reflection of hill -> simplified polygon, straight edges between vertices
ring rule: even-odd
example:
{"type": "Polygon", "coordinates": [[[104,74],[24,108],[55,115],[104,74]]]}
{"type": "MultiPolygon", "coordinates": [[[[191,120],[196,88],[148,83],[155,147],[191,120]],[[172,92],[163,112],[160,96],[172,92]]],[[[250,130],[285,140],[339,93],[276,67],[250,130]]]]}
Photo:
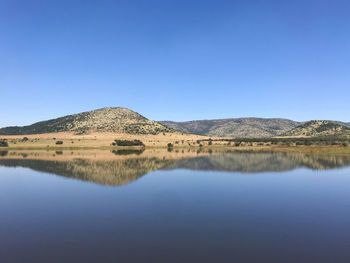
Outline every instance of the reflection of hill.
{"type": "Polygon", "coordinates": [[[330,169],[347,166],[350,166],[350,155],[346,156],[332,155],[320,155],[314,154],[292,153],[266,152],[254,152],[244,153],[237,152],[221,155],[202,156],[195,158],[181,160],[166,167],[166,169],[187,169],[196,170],[240,172],[250,173],[272,171],[283,171],[292,170],[299,167],[304,167],[312,169],[330,169]]]}
{"type": "Polygon", "coordinates": [[[17,167],[24,167],[43,172],[57,175],[105,185],[125,185],[141,177],[148,172],[163,169],[169,170],[176,169],[182,169],[254,173],[273,171],[279,172],[291,170],[301,167],[312,169],[332,169],[340,167],[350,166],[350,155],[346,155],[314,153],[284,152],[235,152],[210,154],[209,152],[202,152],[198,153],[188,152],[169,153],[168,151],[127,151],[117,151],[111,152],[107,151],[91,152],[56,152],[11,152],[1,155],[0,162],[0,166],[17,167]]]}
{"type": "Polygon", "coordinates": [[[302,153],[283,153],[286,157],[299,165],[307,168],[320,170],[327,169],[331,169],[343,167],[348,166],[350,166],[350,155],[325,154],[307,153],[308,154],[302,153]]]}
{"type": "Polygon", "coordinates": [[[20,166],[43,172],[49,173],[81,180],[107,185],[125,185],[139,178],[148,172],[160,169],[174,161],[155,158],[136,158],[132,159],[113,160],[105,161],[93,161],[81,159],[76,159],[69,161],[53,161],[41,160],[19,159],[0,159],[0,165],[14,167],[20,166]]]}
{"type": "Polygon", "coordinates": [[[222,155],[207,156],[190,159],[181,160],[176,163],[171,165],[166,168],[169,169],[176,169],[180,168],[184,169],[203,170],[228,171],[243,172],[250,172],[277,171],[282,171],[294,169],[296,166],[293,162],[287,159],[282,156],[278,156],[274,154],[268,153],[237,153],[239,152],[222,155]]]}

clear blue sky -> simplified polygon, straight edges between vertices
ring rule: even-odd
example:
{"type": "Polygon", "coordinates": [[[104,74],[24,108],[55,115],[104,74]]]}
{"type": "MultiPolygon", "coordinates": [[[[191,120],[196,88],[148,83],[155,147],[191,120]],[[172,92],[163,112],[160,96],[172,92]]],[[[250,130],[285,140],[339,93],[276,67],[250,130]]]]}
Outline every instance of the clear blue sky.
{"type": "Polygon", "coordinates": [[[350,120],[350,0],[313,0],[209,1],[173,0],[115,1],[34,0],[28,1],[0,0],[0,83],[1,111],[0,126],[29,124],[33,122],[108,106],[123,106],[136,111],[153,120],[187,120],[251,116],[266,117],[283,117],[296,120],[325,119],[350,120]]]}

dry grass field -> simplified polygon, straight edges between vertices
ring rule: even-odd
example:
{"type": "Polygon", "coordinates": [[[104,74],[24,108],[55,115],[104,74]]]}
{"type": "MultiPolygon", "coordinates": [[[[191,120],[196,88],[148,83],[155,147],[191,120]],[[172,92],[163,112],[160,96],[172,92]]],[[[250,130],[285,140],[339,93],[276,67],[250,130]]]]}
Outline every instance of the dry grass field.
{"type": "Polygon", "coordinates": [[[131,134],[121,133],[92,133],[81,135],[77,135],[72,132],[61,132],[59,133],[52,133],[28,135],[1,135],[0,139],[7,139],[10,148],[22,149],[33,148],[100,148],[111,147],[111,143],[116,139],[127,140],[133,140],[137,139],[142,141],[146,146],[148,148],[167,147],[167,143],[171,143],[176,147],[181,146],[186,147],[190,146],[192,147],[199,146],[197,140],[209,139],[211,137],[196,135],[177,133],[160,133],[156,135],[131,134]],[[61,141],[64,143],[57,146],[56,141],[61,141]],[[29,138],[27,140],[22,138],[29,138]]]}
{"type": "MultiPolygon", "coordinates": [[[[36,150],[59,150],[68,149],[72,150],[77,149],[115,149],[121,147],[111,145],[115,139],[128,140],[133,140],[137,139],[142,141],[145,145],[147,149],[167,148],[168,143],[173,144],[174,150],[185,148],[190,148],[197,149],[201,147],[203,149],[210,149],[219,148],[244,151],[249,150],[259,151],[262,150],[286,151],[306,152],[341,153],[350,153],[350,147],[328,146],[289,146],[267,145],[262,146],[256,143],[248,144],[242,144],[238,147],[226,141],[215,141],[215,139],[224,139],[222,138],[211,137],[181,133],[162,133],[155,135],[151,135],[115,133],[98,133],[96,132],[82,135],[78,135],[72,132],[62,132],[58,133],[52,133],[28,135],[1,135],[0,139],[6,139],[10,147],[0,147],[0,150],[36,150]],[[208,141],[197,141],[200,140],[207,140],[213,138],[212,145],[208,145],[208,141]],[[62,141],[62,144],[56,144],[57,141],[62,141]]],[[[131,147],[122,147],[121,148],[126,149],[131,147]]],[[[134,149],[138,147],[133,146],[134,149]]]]}

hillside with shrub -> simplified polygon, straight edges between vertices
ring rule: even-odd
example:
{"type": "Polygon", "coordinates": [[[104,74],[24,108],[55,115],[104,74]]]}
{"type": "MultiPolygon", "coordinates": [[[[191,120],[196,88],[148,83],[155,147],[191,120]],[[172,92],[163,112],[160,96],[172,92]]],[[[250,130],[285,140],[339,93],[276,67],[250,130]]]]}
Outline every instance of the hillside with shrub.
{"type": "Polygon", "coordinates": [[[163,132],[172,132],[173,130],[157,122],[149,120],[141,115],[135,112],[125,108],[116,107],[114,108],[106,108],[70,115],[55,119],[35,123],[31,125],[20,127],[19,126],[0,128],[0,135],[12,135],[35,134],[63,132],[74,132],[77,134],[83,134],[89,132],[111,132],[118,133],[141,134],[157,134],[163,132]]]}
{"type": "Polygon", "coordinates": [[[350,136],[350,128],[337,122],[320,120],[313,120],[315,121],[310,121],[302,124],[289,131],[281,135],[286,136],[305,136],[309,137],[332,136],[350,136]]]}
{"type": "Polygon", "coordinates": [[[288,131],[298,126],[301,123],[287,119],[275,118],[231,118],[229,119],[201,120],[183,122],[163,121],[159,122],[170,128],[176,129],[176,130],[188,133],[202,135],[217,137],[230,137],[239,138],[246,137],[254,138],[271,137],[279,135],[288,131]]]}

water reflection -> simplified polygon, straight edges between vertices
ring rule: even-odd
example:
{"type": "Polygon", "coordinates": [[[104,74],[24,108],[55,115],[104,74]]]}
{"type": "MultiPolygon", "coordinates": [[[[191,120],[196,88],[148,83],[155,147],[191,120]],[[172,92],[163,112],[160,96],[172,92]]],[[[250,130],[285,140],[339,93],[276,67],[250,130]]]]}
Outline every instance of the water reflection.
{"type": "Polygon", "coordinates": [[[214,149],[210,152],[203,149],[197,153],[197,149],[175,149],[170,152],[166,150],[148,149],[142,152],[128,151],[118,152],[89,150],[81,151],[70,150],[54,151],[9,151],[0,155],[0,262],[33,262],[37,263],[74,262],[255,262],[350,262],[348,243],[350,239],[350,169],[333,169],[350,166],[350,155],[346,154],[275,152],[230,152],[214,149]],[[106,185],[124,185],[131,182],[127,187],[99,187],[106,185]],[[151,173],[139,180],[145,173],[161,169],[155,173],[151,173]],[[30,169],[14,169],[10,167],[25,167],[30,169]],[[330,169],[321,174],[318,169],[330,169]]]}
{"type": "Polygon", "coordinates": [[[332,169],[341,167],[350,166],[350,155],[346,154],[341,155],[337,154],[284,152],[240,152],[214,151],[191,151],[185,150],[169,152],[165,150],[116,150],[112,151],[77,151],[73,152],[65,151],[60,151],[52,152],[48,151],[28,152],[0,152],[0,165],[10,167],[24,167],[43,172],[57,175],[105,185],[125,185],[139,178],[149,172],[161,169],[167,170],[182,169],[214,171],[239,172],[247,173],[276,172],[287,171],[302,167],[312,169],[332,169]]]}
{"type": "Polygon", "coordinates": [[[340,168],[338,167],[350,166],[350,155],[319,154],[301,153],[268,152],[267,152],[233,152],[222,155],[213,155],[181,160],[169,166],[168,169],[187,169],[196,170],[219,171],[251,173],[269,172],[274,171],[276,172],[292,170],[301,167],[318,170],[340,168]]]}
{"type": "Polygon", "coordinates": [[[139,155],[143,153],[146,150],[142,149],[136,150],[131,149],[125,150],[121,149],[123,150],[112,150],[112,154],[113,153],[116,155],[126,155],[135,154],[139,155]]]}

